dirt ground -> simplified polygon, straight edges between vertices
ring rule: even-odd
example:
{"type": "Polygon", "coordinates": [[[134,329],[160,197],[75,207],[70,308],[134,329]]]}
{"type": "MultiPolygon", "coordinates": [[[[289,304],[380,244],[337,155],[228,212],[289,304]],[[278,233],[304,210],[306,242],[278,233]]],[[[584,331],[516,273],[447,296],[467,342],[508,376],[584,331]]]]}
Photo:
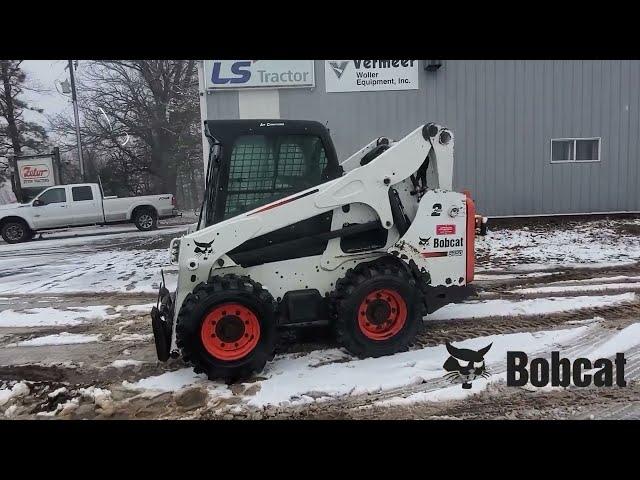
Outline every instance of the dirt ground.
{"type": "MultiPolygon", "coordinates": [[[[203,418],[208,419],[585,419],[640,419],[640,351],[629,354],[627,369],[628,387],[595,388],[539,389],[507,387],[503,382],[493,383],[479,393],[462,399],[383,406],[384,400],[407,397],[444,383],[444,379],[359,395],[351,395],[294,406],[247,407],[241,400],[260,388],[258,375],[251,381],[229,387],[233,395],[213,398],[202,383],[172,391],[137,390],[128,387],[133,383],[152,376],[186,368],[180,358],[164,364],[156,361],[148,311],[138,307],[155,302],[155,293],[144,291],[116,291],[92,293],[1,293],[0,311],[8,309],[27,314],[35,305],[73,312],[88,306],[109,305],[106,318],[90,319],[71,325],[60,325],[0,327],[0,389],[15,389],[16,394],[3,404],[0,396],[0,418],[79,419],[203,418]],[[97,337],[99,341],[61,345],[21,346],[21,342],[62,333],[97,337]]],[[[607,305],[543,314],[523,314],[515,316],[486,316],[466,319],[429,321],[424,323],[413,350],[490,335],[555,330],[598,317],[598,327],[593,335],[618,331],[640,320],[640,299],[619,305],[607,305]]],[[[584,281],[621,284],[614,293],[639,292],[640,286],[631,279],[640,275],[640,261],[622,265],[530,268],[525,273],[504,269],[513,263],[502,264],[481,253],[477,265],[484,275],[476,282],[478,299],[524,300],[575,295],[566,292],[544,293],[518,293],[513,290],[551,285],[572,286],[584,281]]],[[[299,354],[337,347],[326,326],[283,330],[276,354],[299,354]]],[[[155,237],[103,243],[116,253],[123,250],[166,249],[170,238],[167,234],[155,237]]],[[[622,237],[637,237],[635,223],[608,223],[622,237]]],[[[600,295],[608,293],[602,290],[579,295],[600,295]]],[[[577,220],[564,228],[581,228],[577,220]]],[[[543,224],[534,228],[556,228],[555,224],[543,224]]],[[[587,336],[579,340],[584,344],[596,340],[587,336]]],[[[517,226],[497,226],[498,231],[517,226]]]]}

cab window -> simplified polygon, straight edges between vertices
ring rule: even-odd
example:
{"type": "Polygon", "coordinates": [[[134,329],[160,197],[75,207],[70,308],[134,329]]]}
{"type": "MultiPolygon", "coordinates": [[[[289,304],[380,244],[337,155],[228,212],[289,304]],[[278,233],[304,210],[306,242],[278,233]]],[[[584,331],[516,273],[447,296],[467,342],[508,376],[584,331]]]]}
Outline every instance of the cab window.
{"type": "Polygon", "coordinates": [[[55,203],[62,203],[66,202],[66,197],[65,188],[55,188],[48,190],[39,196],[38,199],[45,205],[55,203]]]}
{"type": "Polygon", "coordinates": [[[320,137],[308,135],[277,135],[273,136],[257,135],[248,135],[237,138],[232,150],[228,184],[227,200],[224,215],[225,219],[245,212],[322,183],[327,180],[324,175],[327,162],[325,150],[320,137]]]}
{"type": "Polygon", "coordinates": [[[92,190],[90,186],[82,186],[78,187],[72,187],[72,195],[73,201],[82,201],[93,200],[92,190]]]}

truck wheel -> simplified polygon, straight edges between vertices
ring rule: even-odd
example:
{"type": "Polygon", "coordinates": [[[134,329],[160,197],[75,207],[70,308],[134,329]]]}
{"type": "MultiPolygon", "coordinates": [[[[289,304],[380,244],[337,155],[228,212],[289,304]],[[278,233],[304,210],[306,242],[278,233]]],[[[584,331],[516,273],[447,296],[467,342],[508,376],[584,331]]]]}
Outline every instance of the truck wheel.
{"type": "Polygon", "coordinates": [[[155,211],[151,209],[145,208],[137,211],[134,216],[134,222],[137,228],[141,231],[149,231],[155,229],[157,226],[157,215],[155,211]]]}
{"type": "Polygon", "coordinates": [[[33,233],[26,223],[20,220],[9,220],[3,224],[0,232],[2,237],[7,243],[11,244],[23,242],[33,239],[33,233]]]}
{"type": "Polygon", "coordinates": [[[413,277],[405,270],[398,266],[387,264],[369,264],[350,269],[345,276],[336,282],[336,290],[332,293],[334,317],[332,321],[338,342],[353,354],[361,358],[383,356],[406,350],[414,340],[421,322],[420,295],[413,277]]]}
{"type": "Polygon", "coordinates": [[[182,353],[184,360],[192,364],[196,373],[206,373],[209,379],[221,379],[231,382],[247,378],[251,373],[262,370],[267,361],[273,358],[277,336],[275,316],[276,303],[270,293],[248,277],[229,274],[222,276],[213,277],[208,283],[200,283],[184,300],[176,323],[176,342],[182,353]]]}

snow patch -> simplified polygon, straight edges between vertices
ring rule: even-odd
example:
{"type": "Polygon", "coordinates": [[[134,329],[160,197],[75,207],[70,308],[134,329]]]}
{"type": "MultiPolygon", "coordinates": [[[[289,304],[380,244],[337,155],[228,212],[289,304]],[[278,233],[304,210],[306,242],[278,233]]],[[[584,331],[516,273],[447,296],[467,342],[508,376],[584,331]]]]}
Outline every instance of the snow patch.
{"type": "Polygon", "coordinates": [[[176,391],[188,385],[207,379],[206,375],[194,373],[191,368],[187,368],[165,373],[160,375],[142,379],[134,383],[123,381],[123,386],[132,389],[144,389],[164,391],[176,391]]]}
{"type": "Polygon", "coordinates": [[[522,294],[553,293],[576,292],[602,291],[605,290],[620,290],[640,288],[640,283],[630,283],[613,283],[595,284],[587,283],[580,285],[569,285],[565,286],[553,285],[540,287],[516,289],[510,291],[511,293],[522,294]]]}
{"type": "Polygon", "coordinates": [[[117,315],[110,315],[106,313],[110,306],[100,305],[94,306],[78,307],[73,310],[62,310],[50,307],[26,309],[18,311],[10,309],[0,312],[0,327],[26,327],[45,326],[68,325],[77,325],[88,319],[106,319],[113,318],[117,315]]]}
{"type": "Polygon", "coordinates": [[[85,343],[98,342],[100,335],[94,335],[74,334],[66,332],[61,332],[60,334],[48,335],[14,343],[7,345],[7,347],[29,347],[53,345],[64,345],[85,343]]]}
{"type": "Polygon", "coordinates": [[[28,385],[24,382],[17,383],[11,388],[0,389],[0,406],[4,405],[12,399],[22,397],[28,395],[30,392],[28,385]]]}
{"type": "Polygon", "coordinates": [[[131,334],[119,334],[115,335],[110,339],[113,341],[131,341],[142,342],[150,340],[153,338],[153,334],[141,334],[133,333],[131,334]]]}
{"type": "Polygon", "coordinates": [[[130,359],[120,359],[112,362],[110,365],[116,368],[125,368],[129,366],[138,366],[143,364],[144,362],[138,360],[130,359]]]}
{"type": "Polygon", "coordinates": [[[554,297],[514,301],[499,299],[495,300],[473,301],[457,304],[450,304],[425,317],[428,320],[442,320],[455,319],[478,318],[496,316],[510,316],[544,314],[588,308],[617,305],[635,301],[636,293],[630,292],[625,294],[611,295],[564,297],[554,297]]]}

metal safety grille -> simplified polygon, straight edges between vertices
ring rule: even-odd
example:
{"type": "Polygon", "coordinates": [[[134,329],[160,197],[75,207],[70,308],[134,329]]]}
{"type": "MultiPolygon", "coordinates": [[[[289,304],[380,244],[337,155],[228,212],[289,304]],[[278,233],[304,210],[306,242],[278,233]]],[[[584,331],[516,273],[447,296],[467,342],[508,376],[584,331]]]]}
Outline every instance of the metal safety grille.
{"type": "Polygon", "coordinates": [[[224,218],[228,218],[259,207],[321,183],[321,175],[327,164],[326,155],[321,141],[318,137],[306,135],[288,135],[274,136],[252,135],[238,138],[232,150],[227,197],[224,218]]]}

